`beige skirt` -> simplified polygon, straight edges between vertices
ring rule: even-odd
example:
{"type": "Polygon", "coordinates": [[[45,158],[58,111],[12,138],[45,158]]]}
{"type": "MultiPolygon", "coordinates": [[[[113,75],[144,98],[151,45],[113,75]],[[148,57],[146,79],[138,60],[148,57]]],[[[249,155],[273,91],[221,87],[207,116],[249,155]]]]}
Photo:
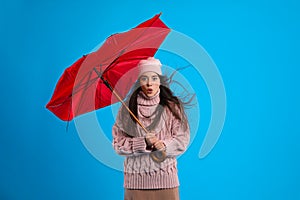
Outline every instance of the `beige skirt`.
{"type": "Polygon", "coordinates": [[[166,189],[153,189],[145,190],[129,189],[125,189],[125,191],[124,200],[179,200],[179,191],[177,186],[176,188],[166,189]]]}

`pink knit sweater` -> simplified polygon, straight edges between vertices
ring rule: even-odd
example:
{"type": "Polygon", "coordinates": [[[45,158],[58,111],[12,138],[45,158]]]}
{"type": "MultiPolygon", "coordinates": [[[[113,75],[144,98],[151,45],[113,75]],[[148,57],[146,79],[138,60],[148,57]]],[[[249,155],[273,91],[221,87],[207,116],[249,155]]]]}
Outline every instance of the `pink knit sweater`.
{"type": "MultiPolygon", "coordinates": [[[[174,116],[168,108],[164,108],[160,121],[155,128],[151,132],[155,133],[157,137],[165,143],[167,159],[160,163],[153,161],[150,156],[150,151],[146,148],[145,133],[137,123],[129,127],[127,123],[123,123],[130,117],[122,116],[120,112],[119,113],[112,131],[113,137],[113,147],[118,154],[127,156],[124,163],[124,187],[130,189],[156,189],[173,188],[179,186],[179,182],[177,172],[177,165],[176,156],[181,154],[186,150],[190,137],[189,128],[182,125],[181,121],[175,118],[174,116]]],[[[158,94],[150,98],[145,95],[141,92],[138,96],[137,102],[138,104],[138,118],[146,127],[151,124],[155,116],[154,112],[159,104],[160,98],[158,94]]]]}

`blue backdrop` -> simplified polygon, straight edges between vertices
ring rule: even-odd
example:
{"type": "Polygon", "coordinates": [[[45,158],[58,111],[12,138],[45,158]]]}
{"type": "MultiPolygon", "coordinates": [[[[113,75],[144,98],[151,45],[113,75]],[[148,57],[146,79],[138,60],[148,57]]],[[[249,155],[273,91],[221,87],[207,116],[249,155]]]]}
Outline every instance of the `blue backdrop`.
{"type": "MultiPolygon", "coordinates": [[[[210,154],[203,159],[199,159],[198,154],[204,135],[198,133],[189,149],[179,160],[179,169],[181,200],[196,199],[300,199],[300,165],[299,124],[300,98],[298,81],[299,69],[300,21],[299,4],[296,0],[252,1],[202,1],[192,0],[178,1],[172,0],[116,1],[23,1],[1,1],[0,11],[1,99],[0,172],[0,199],[6,200],[17,199],[123,199],[123,177],[122,172],[107,167],[92,156],[81,143],[73,122],[70,123],[68,132],[65,131],[66,123],[59,120],[44,107],[51,96],[57,81],[63,70],[82,55],[89,52],[110,34],[127,30],[160,12],[164,13],[161,18],[173,29],[189,36],[203,46],[217,65],[224,82],[227,98],[227,112],[225,125],[218,143],[210,154]]],[[[207,128],[207,118],[204,114],[202,125],[207,128]]],[[[203,111],[210,110],[204,106],[203,111]]]]}

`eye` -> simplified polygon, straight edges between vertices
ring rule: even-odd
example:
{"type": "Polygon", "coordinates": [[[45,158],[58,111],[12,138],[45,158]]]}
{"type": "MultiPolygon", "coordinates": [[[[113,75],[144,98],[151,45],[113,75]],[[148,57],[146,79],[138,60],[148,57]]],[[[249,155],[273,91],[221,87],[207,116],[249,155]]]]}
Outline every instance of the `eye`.
{"type": "Polygon", "coordinates": [[[140,81],[145,82],[146,82],[148,78],[146,77],[142,77],[141,76],[140,81]]]}
{"type": "Polygon", "coordinates": [[[157,76],[153,76],[155,77],[152,77],[153,82],[154,81],[158,81],[159,78],[157,76]]]}

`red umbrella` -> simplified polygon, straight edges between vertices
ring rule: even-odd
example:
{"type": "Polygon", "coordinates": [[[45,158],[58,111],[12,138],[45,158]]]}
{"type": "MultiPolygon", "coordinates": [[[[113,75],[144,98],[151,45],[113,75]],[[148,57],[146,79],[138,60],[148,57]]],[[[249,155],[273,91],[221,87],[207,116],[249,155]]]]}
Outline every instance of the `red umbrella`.
{"type": "Polygon", "coordinates": [[[70,121],[75,117],[115,103],[125,98],[131,87],[137,78],[136,67],[140,60],[153,56],[170,31],[170,30],[159,18],[159,14],[126,32],[115,34],[108,37],[102,46],[96,51],[82,57],[64,71],[57,84],[53,95],[46,107],[58,117],[63,120],[70,121]],[[118,93],[119,98],[112,94],[112,90],[118,93]]]}

